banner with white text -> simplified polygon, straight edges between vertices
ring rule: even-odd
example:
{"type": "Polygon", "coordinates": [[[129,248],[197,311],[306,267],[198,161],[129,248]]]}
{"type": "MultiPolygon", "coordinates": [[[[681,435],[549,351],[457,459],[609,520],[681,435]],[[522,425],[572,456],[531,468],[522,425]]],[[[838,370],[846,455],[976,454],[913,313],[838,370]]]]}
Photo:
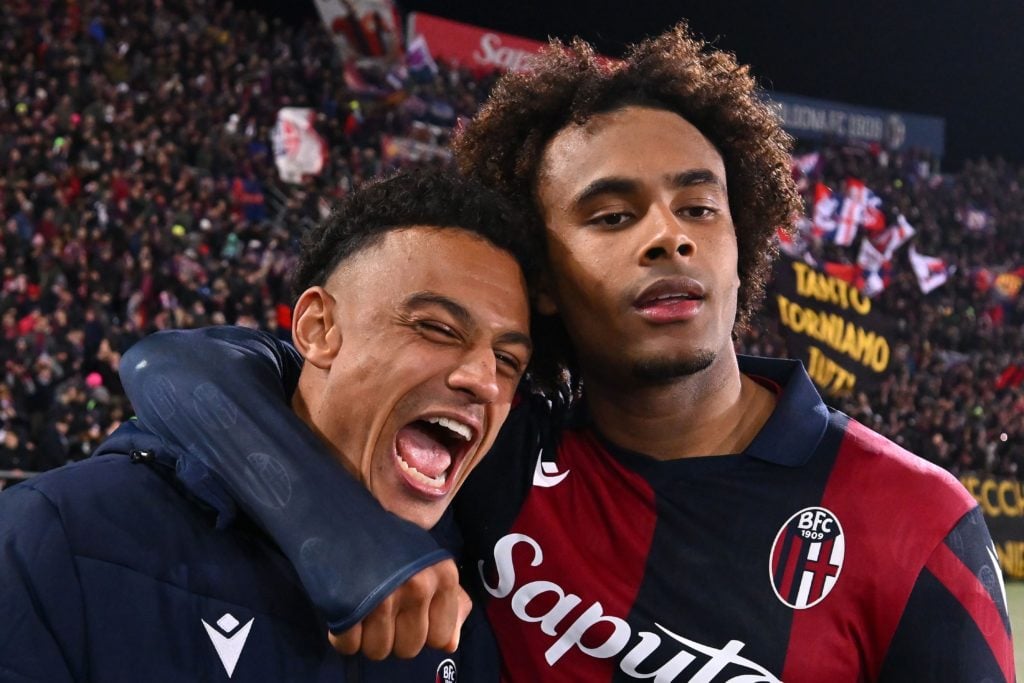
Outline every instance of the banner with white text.
{"type": "Polygon", "coordinates": [[[833,140],[877,144],[891,150],[926,149],[941,159],[945,150],[945,122],[942,118],[889,110],[882,110],[774,91],[770,98],[777,107],[786,130],[799,139],[812,140],[833,140]]]}
{"type": "Polygon", "coordinates": [[[421,37],[433,58],[447,59],[479,71],[507,70],[512,71],[522,71],[528,69],[531,57],[544,47],[545,43],[495,31],[418,12],[409,13],[407,24],[407,40],[411,43],[421,37]]]}

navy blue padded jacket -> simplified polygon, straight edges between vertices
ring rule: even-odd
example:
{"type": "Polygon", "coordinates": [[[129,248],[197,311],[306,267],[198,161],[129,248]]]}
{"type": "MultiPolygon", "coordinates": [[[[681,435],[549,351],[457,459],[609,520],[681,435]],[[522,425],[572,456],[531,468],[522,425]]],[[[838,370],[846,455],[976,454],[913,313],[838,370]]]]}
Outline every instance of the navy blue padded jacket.
{"type": "MultiPolygon", "coordinates": [[[[380,681],[494,680],[496,675],[478,667],[493,667],[493,643],[464,634],[461,655],[472,649],[478,669],[466,668],[467,657],[426,650],[416,659],[376,662],[336,654],[327,643],[327,624],[311,604],[290,562],[244,514],[238,514],[215,480],[202,470],[175,474],[174,461],[160,441],[129,422],[113,435],[96,456],[34,478],[0,492],[0,681],[95,681],[99,682],[140,681],[328,681],[345,683],[380,681]]],[[[464,633],[483,623],[475,615],[464,633]]]]}

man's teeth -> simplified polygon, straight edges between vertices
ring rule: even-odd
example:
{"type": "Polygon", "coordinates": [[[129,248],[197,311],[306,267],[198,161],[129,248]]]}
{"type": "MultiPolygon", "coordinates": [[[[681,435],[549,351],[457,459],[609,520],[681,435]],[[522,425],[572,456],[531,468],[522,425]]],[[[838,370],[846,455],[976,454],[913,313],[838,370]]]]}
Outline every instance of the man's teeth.
{"type": "Polygon", "coordinates": [[[468,426],[449,418],[443,417],[430,417],[425,420],[426,422],[439,425],[447,429],[460,437],[465,441],[470,441],[472,437],[472,431],[468,426]]]}
{"type": "Polygon", "coordinates": [[[426,485],[440,487],[446,483],[447,477],[447,471],[442,472],[435,478],[430,477],[420,472],[414,467],[410,465],[403,459],[399,455],[398,459],[401,468],[406,472],[414,479],[426,485]]]}

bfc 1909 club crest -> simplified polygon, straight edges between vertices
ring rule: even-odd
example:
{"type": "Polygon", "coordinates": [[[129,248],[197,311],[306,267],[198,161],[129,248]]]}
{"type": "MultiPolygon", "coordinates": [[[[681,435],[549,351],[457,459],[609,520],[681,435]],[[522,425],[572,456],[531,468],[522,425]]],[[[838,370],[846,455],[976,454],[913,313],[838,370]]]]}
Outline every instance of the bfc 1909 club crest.
{"type": "Polygon", "coordinates": [[[808,507],[794,514],[781,528],[775,538],[770,555],[769,569],[771,584],[776,595],[786,605],[794,609],[807,609],[821,602],[835,586],[839,578],[845,555],[845,539],[841,525],[835,514],[823,507],[808,507]]]}
{"type": "Polygon", "coordinates": [[[451,659],[444,659],[439,665],[436,672],[435,683],[457,683],[457,672],[455,662],[451,659]]]}

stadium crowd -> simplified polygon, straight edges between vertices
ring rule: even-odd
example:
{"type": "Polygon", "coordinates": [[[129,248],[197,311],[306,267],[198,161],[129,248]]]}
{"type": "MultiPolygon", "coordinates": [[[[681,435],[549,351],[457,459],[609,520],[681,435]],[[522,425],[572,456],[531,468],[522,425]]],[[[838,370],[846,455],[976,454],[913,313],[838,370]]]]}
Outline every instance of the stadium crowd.
{"type": "MultiPolygon", "coordinates": [[[[11,1],[0,15],[0,47],[11,58],[0,61],[0,354],[0,470],[44,470],[84,457],[131,412],[116,376],[121,353],[141,336],[160,329],[224,323],[260,327],[286,337],[290,326],[288,276],[301,230],[323,216],[334,199],[367,180],[402,165],[444,162],[444,142],[460,116],[470,116],[487,93],[493,77],[442,63],[427,77],[395,65],[343,63],[319,22],[296,24],[207,0],[56,2],[11,1]],[[322,173],[293,185],[279,181],[270,141],[277,111],[286,105],[315,108],[317,129],[328,147],[322,173]],[[396,148],[392,139],[415,140],[417,145],[396,148]]],[[[837,144],[824,146],[813,179],[835,184],[848,175],[859,177],[881,196],[891,219],[898,210],[917,228],[917,248],[956,267],[947,284],[924,296],[910,267],[895,267],[876,305],[899,323],[892,371],[878,390],[843,399],[838,406],[911,450],[956,472],[982,471],[1011,476],[1024,475],[1024,292],[1012,297],[991,286],[995,275],[1024,265],[1024,169],[997,160],[968,163],[956,174],[941,174],[926,157],[837,144]]],[[[785,344],[769,311],[737,344],[747,353],[787,355],[785,344]]],[[[851,259],[831,244],[810,244],[817,259],[851,259]]]]}
{"type": "MultiPolygon", "coordinates": [[[[1019,283],[1024,261],[1024,169],[999,159],[970,161],[956,174],[935,173],[933,161],[919,151],[896,156],[876,148],[836,144],[823,148],[815,170],[804,178],[806,205],[812,206],[815,179],[831,187],[841,187],[844,178],[858,178],[879,195],[889,226],[902,214],[917,231],[912,244],[919,252],[941,257],[949,273],[947,282],[925,295],[902,247],[885,273],[886,289],[872,300],[875,309],[894,323],[892,359],[888,374],[876,390],[859,392],[834,402],[840,409],[918,454],[959,475],[966,472],[982,472],[1017,478],[1024,476],[1024,324],[1024,291],[1005,291],[992,285],[1000,273],[1019,283]]],[[[777,309],[766,304],[760,326],[749,331],[739,343],[746,352],[765,355],[790,355],[779,332],[777,309]]],[[[806,245],[815,262],[855,263],[857,249],[809,239],[806,245]]]]}

